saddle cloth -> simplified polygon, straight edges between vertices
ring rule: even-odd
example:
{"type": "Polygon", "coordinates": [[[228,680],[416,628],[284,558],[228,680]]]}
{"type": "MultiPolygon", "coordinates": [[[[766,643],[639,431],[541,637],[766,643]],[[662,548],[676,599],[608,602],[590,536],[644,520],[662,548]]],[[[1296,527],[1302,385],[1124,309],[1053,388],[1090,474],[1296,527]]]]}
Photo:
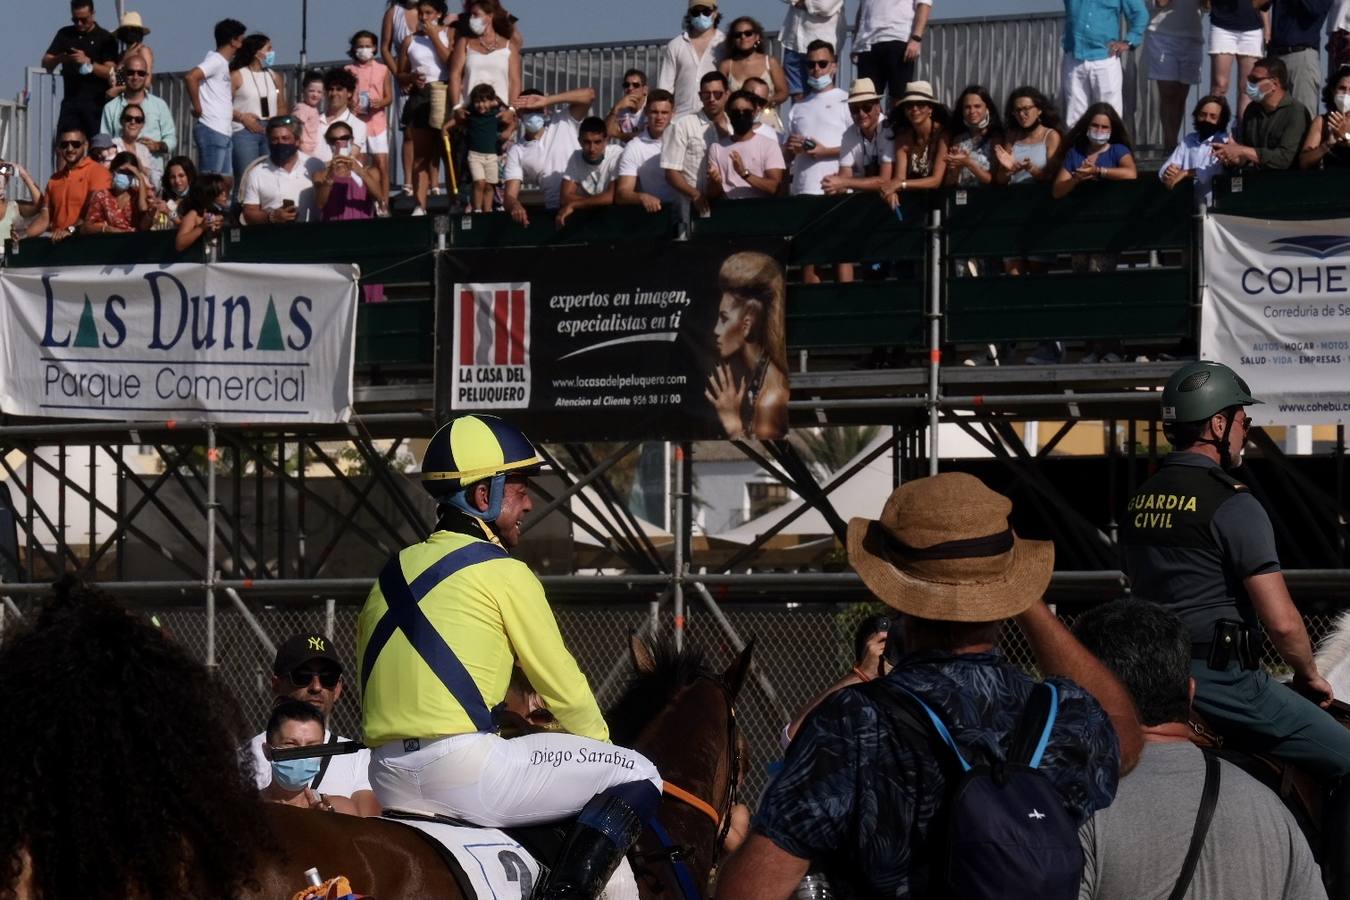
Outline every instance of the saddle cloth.
{"type": "MultiPolygon", "coordinates": [[[[414,828],[443,849],[458,865],[455,874],[466,897],[481,900],[530,900],[544,870],[539,861],[519,842],[501,830],[479,827],[454,825],[422,818],[391,817],[391,820],[414,828]]],[[[623,859],[601,896],[605,900],[638,900],[637,884],[629,863],[623,859]]]]}

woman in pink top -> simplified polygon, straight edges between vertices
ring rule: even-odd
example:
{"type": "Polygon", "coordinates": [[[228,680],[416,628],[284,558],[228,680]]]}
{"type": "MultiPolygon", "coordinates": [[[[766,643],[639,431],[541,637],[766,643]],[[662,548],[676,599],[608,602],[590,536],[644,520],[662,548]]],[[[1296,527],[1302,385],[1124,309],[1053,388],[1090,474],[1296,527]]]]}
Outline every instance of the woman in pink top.
{"type": "Polygon", "coordinates": [[[389,145],[386,109],[392,104],[395,96],[391,72],[385,64],[376,60],[378,38],[373,32],[362,30],[354,34],[350,40],[349,55],[355,62],[345,67],[357,78],[357,90],[351,101],[352,108],[367,128],[367,149],[380,173],[382,196],[389,196],[389,167],[388,163],[389,145]]]}

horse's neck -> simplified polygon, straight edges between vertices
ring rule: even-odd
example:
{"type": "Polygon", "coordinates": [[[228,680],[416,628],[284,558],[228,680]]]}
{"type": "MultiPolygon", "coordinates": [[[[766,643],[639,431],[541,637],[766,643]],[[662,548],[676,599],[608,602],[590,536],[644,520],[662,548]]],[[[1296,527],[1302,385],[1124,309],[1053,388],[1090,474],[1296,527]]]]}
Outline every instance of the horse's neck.
{"type": "Polygon", "coordinates": [[[1334,695],[1338,697],[1350,697],[1350,611],[1339,616],[1331,633],[1319,643],[1315,657],[1317,669],[1333,688],[1334,695]]]}

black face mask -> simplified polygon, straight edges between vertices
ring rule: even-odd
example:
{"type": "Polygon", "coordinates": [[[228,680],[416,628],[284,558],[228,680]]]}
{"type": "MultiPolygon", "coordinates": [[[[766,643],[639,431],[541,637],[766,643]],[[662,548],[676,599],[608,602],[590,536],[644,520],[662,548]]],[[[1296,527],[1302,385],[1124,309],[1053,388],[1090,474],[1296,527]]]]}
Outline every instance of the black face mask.
{"type": "Polygon", "coordinates": [[[1220,129],[1217,123],[1201,122],[1198,121],[1194,123],[1196,133],[1203,139],[1207,139],[1218,133],[1220,129]]]}
{"type": "Polygon", "coordinates": [[[728,118],[734,134],[739,135],[743,135],[751,131],[755,125],[755,112],[752,110],[733,110],[728,112],[728,118]]]}

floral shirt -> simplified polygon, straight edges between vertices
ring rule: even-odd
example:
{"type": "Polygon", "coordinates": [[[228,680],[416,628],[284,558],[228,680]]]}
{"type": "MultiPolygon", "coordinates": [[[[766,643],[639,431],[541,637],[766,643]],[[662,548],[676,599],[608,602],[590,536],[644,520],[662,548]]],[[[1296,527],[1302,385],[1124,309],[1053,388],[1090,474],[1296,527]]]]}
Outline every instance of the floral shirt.
{"type": "Polygon", "coordinates": [[[110,190],[98,190],[89,197],[85,219],[88,224],[96,226],[106,223],[110,232],[135,230],[136,224],[133,218],[136,213],[134,202],[129,203],[125,209],[120,205],[116,196],[110,190]]]}
{"type": "MultiPolygon", "coordinates": [[[[941,752],[951,752],[935,738],[919,743],[912,729],[899,728],[868,685],[839,690],[807,718],[788,749],[782,769],[765,791],[753,827],[785,851],[821,866],[842,897],[917,898],[928,897],[930,845],[930,827],[947,794],[941,752]]],[[[996,650],[983,654],[920,653],[907,657],[878,684],[877,690],[897,692],[900,685],[924,699],[941,717],[971,765],[1004,758],[1006,742],[1016,728],[1034,682],[996,650]]],[[[1079,824],[1114,799],[1119,770],[1118,740],[1106,714],[1094,698],[1068,679],[1052,678],[1061,700],[1042,766],[1079,824]]]]}

